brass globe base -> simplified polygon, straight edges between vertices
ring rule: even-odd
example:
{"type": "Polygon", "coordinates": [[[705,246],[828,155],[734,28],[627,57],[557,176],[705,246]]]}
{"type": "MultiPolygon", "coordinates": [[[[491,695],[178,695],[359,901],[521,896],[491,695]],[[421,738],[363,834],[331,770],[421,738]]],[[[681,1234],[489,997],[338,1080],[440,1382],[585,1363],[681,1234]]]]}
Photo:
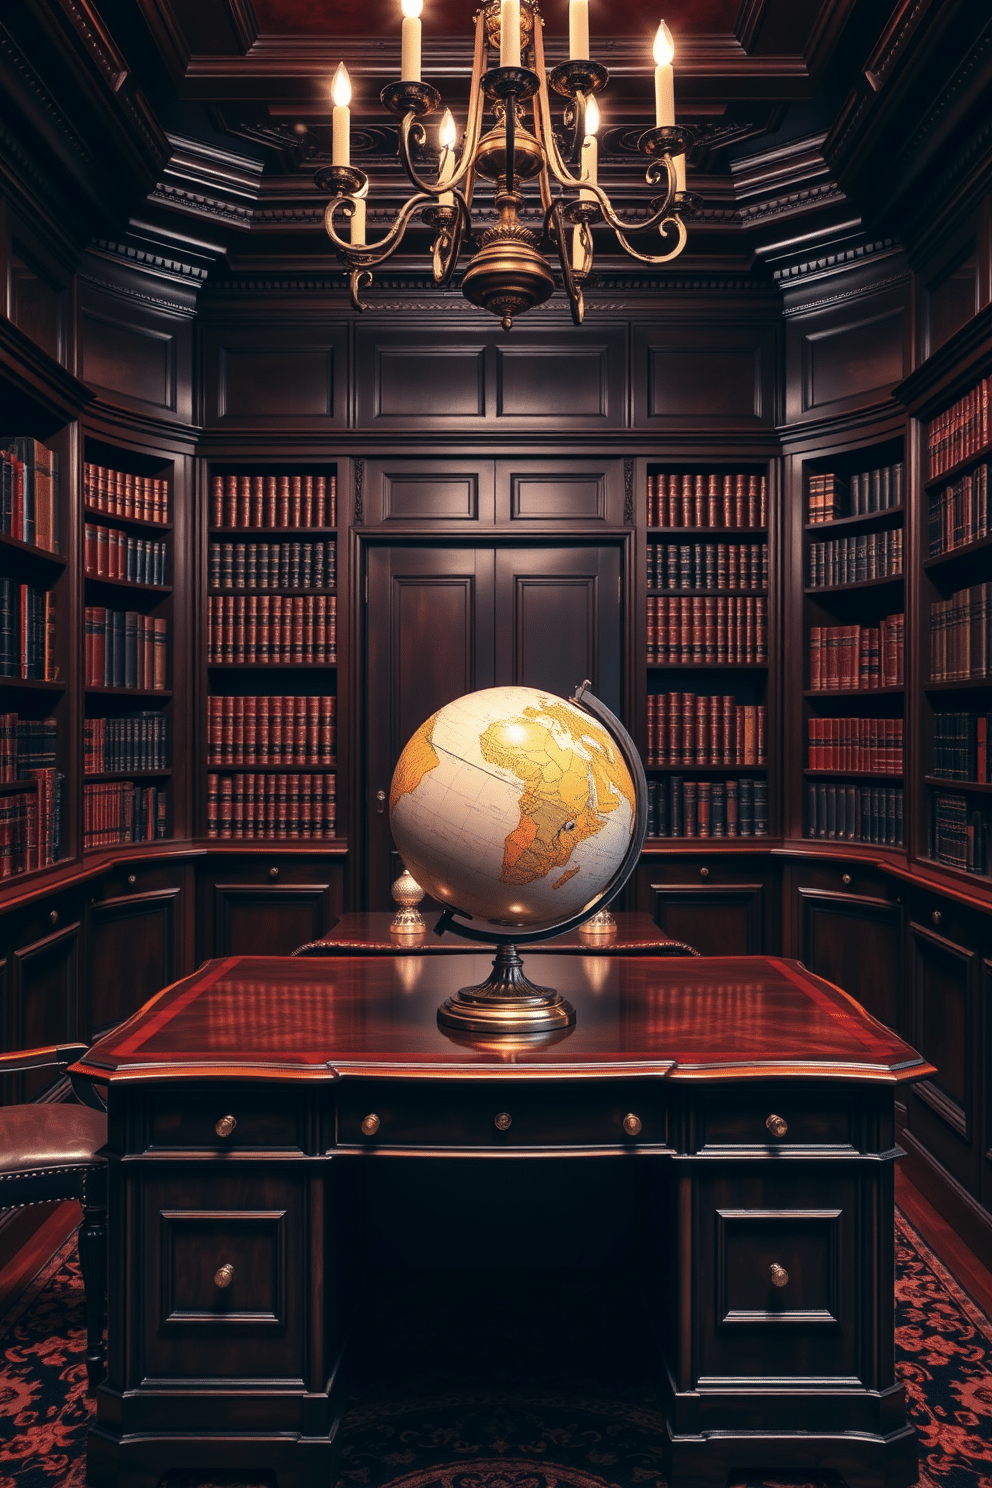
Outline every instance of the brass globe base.
{"type": "Polygon", "coordinates": [[[508,1034],[536,1033],[569,1027],[576,1021],[575,1009],[553,989],[538,986],[527,980],[519,953],[513,944],[498,945],[491,975],[483,983],[462,989],[438,1008],[437,1019],[440,1026],[470,1032],[508,1034]]]}
{"type": "Polygon", "coordinates": [[[608,909],[602,909],[581,925],[578,932],[581,939],[589,944],[601,944],[617,938],[618,930],[616,921],[608,909]]]}

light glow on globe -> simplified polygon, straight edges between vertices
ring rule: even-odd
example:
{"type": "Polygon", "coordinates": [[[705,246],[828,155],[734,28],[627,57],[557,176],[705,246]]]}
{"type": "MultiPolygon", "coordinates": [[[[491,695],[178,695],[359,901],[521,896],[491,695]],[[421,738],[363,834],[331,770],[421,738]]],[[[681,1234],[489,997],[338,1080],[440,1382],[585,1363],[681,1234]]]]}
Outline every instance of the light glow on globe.
{"type": "Polygon", "coordinates": [[[417,882],[436,899],[498,929],[549,929],[591,907],[611,885],[627,854],[636,826],[636,789],[620,749],[603,724],[574,704],[547,692],[517,686],[486,689],[463,696],[433,714],[408,741],[397,764],[390,789],[390,824],[399,855],[417,882]]]}

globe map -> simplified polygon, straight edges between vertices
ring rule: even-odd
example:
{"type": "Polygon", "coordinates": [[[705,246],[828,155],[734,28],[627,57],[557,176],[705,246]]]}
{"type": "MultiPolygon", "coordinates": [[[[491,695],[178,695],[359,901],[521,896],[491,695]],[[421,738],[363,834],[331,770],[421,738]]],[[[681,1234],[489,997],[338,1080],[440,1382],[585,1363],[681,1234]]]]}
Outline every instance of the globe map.
{"type": "Polygon", "coordinates": [[[459,698],[429,717],[407,743],[397,763],[390,790],[390,823],[400,856],[418,883],[440,901],[495,926],[535,930],[561,922],[589,907],[612,882],[626,855],[636,824],[635,786],[622,755],[605,726],[573,703],[539,690],[519,686],[485,689],[459,698]]]}

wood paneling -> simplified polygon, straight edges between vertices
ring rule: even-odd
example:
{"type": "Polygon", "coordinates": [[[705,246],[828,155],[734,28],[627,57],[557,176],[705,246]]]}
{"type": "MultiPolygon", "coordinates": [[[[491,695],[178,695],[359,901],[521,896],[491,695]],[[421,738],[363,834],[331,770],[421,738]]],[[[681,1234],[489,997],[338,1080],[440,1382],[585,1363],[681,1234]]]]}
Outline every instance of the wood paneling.
{"type": "Polygon", "coordinates": [[[330,918],[331,884],[324,882],[275,885],[216,883],[214,891],[214,956],[241,955],[288,955],[298,946],[317,938],[325,932],[330,918]]]}
{"type": "Polygon", "coordinates": [[[248,323],[206,327],[204,335],[204,422],[232,429],[265,427],[315,429],[344,426],[347,420],[348,333],[342,323],[300,325],[283,323],[264,330],[248,323]]]}
{"type": "Polygon", "coordinates": [[[860,895],[799,888],[802,916],[801,958],[810,970],[848,991],[879,1020],[898,1029],[902,1008],[902,959],[901,910],[887,901],[860,895]]]}
{"type": "Polygon", "coordinates": [[[176,347],[174,334],[168,330],[139,325],[83,308],[79,319],[81,370],[84,380],[134,401],[170,411],[176,410],[176,347]]]}
{"type": "Polygon", "coordinates": [[[585,339],[575,347],[563,343],[543,345],[529,338],[527,343],[507,343],[497,346],[497,417],[532,421],[564,418],[571,422],[578,418],[599,422],[610,419],[610,345],[585,339]]]}
{"type": "MultiPolygon", "coordinates": [[[[80,924],[77,920],[42,938],[20,946],[11,955],[9,1026],[7,1037],[7,1048],[34,1048],[70,1041],[76,1037],[78,1024],[77,1003],[79,983],[80,924]]],[[[30,1098],[49,1082],[49,1076],[42,1072],[26,1078],[18,1099],[30,1098]]]]}
{"type": "Polygon", "coordinates": [[[460,420],[480,421],[486,414],[486,381],[485,348],[481,346],[448,346],[443,344],[377,346],[375,353],[373,393],[375,404],[375,418],[417,421],[442,417],[448,424],[460,420]]]}
{"type": "Polygon", "coordinates": [[[30,262],[22,249],[11,254],[10,273],[10,319],[48,353],[54,360],[60,360],[63,354],[64,334],[64,290],[30,262]]]}
{"type": "Polygon", "coordinates": [[[706,885],[686,883],[651,883],[652,913],[657,924],[672,937],[690,945],[704,956],[747,955],[761,953],[764,949],[763,885],[759,883],[744,883],[732,885],[706,885]]]}
{"type": "Polygon", "coordinates": [[[393,523],[431,523],[441,521],[492,523],[494,515],[493,489],[494,469],[492,461],[483,459],[457,460],[431,457],[416,459],[373,459],[366,462],[364,527],[393,523]]]}
{"type": "Polygon", "coordinates": [[[804,347],[804,377],[805,407],[811,409],[846,400],[854,396],[890,387],[905,375],[904,345],[905,341],[903,314],[897,310],[882,315],[860,319],[811,333],[806,337],[804,347]]]}
{"type": "Polygon", "coordinates": [[[107,899],[90,906],[87,913],[86,956],[86,1004],[81,1020],[83,1037],[89,1038],[125,1018],[175,978],[177,963],[177,905],[181,890],[177,887],[107,899]]]}
{"type": "Polygon", "coordinates": [[[728,326],[723,332],[704,327],[640,326],[634,332],[634,417],[637,424],[662,429],[753,428],[759,424],[772,422],[776,348],[767,328],[728,326]]]}
{"type": "Polygon", "coordinates": [[[978,1192],[980,1123],[976,1107],[975,1066],[977,1051],[975,1005],[978,958],[973,949],[914,923],[910,924],[909,947],[913,1023],[911,1036],[917,1049],[937,1068],[937,1074],[914,1089],[907,1103],[908,1124],[915,1137],[936,1157],[937,1161],[972,1192],[978,1192]]]}
{"type": "Polygon", "coordinates": [[[621,525],[624,521],[624,474],[622,461],[590,458],[579,460],[553,460],[522,456],[516,460],[496,460],[496,511],[499,524],[550,524],[586,528],[600,524],[621,525]]]}

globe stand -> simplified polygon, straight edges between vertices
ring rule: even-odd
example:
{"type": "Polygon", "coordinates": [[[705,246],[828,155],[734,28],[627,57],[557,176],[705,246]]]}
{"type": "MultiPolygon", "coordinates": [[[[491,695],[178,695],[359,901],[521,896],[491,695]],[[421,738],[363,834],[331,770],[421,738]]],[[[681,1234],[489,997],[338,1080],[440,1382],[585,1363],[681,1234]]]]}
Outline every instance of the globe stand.
{"type": "Polygon", "coordinates": [[[473,1032],[534,1033],[569,1027],[575,1023],[575,1009],[553,989],[535,985],[525,976],[522,960],[514,943],[500,943],[497,948],[490,976],[480,984],[461,989],[438,1008],[437,1021],[442,1026],[473,1032]]]}

